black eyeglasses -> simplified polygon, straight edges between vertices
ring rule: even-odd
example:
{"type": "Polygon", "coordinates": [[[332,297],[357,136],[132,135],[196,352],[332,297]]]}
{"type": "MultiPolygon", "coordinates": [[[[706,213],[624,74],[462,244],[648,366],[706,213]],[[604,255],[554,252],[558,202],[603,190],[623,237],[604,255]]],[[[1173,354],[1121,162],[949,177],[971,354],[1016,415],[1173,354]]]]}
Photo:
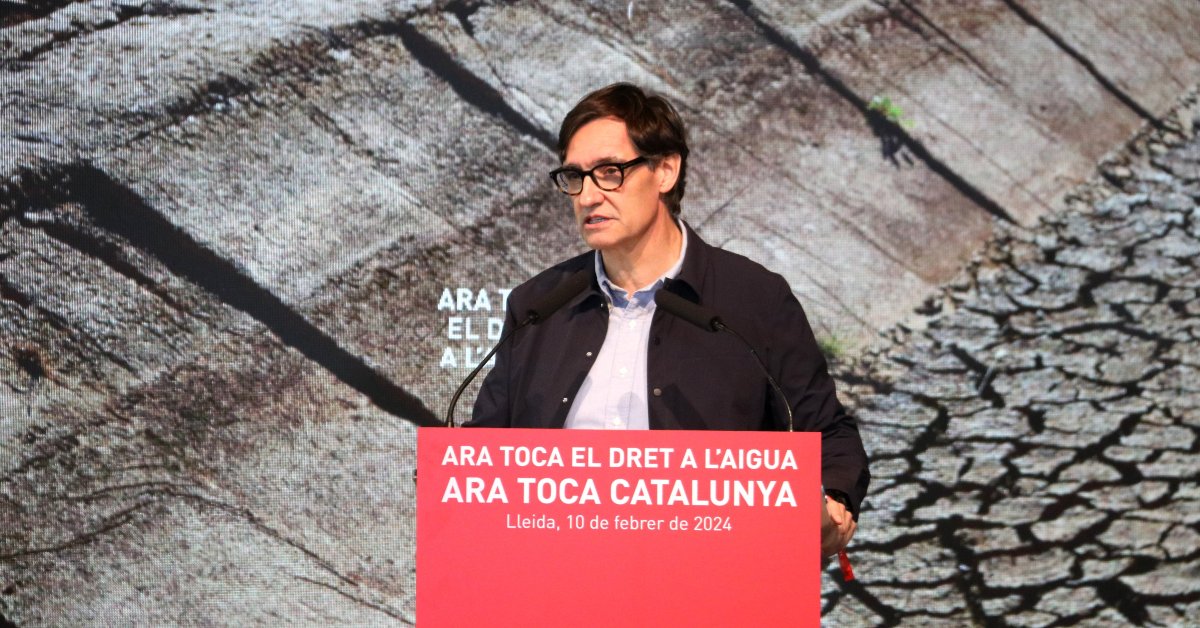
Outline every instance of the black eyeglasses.
{"type": "Polygon", "coordinates": [[[550,176],[559,190],[566,194],[574,196],[579,194],[583,191],[584,177],[590,177],[598,188],[605,191],[615,190],[623,184],[626,170],[648,161],[647,157],[641,156],[632,160],[618,164],[608,163],[600,164],[586,171],[571,167],[562,167],[551,172],[550,176]]]}

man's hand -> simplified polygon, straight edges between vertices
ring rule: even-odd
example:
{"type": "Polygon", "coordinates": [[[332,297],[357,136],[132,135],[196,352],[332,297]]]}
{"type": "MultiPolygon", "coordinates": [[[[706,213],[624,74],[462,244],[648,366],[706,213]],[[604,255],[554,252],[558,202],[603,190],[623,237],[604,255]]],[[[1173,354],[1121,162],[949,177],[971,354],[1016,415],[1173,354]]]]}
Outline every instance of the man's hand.
{"type": "Polygon", "coordinates": [[[834,555],[846,547],[857,529],[857,525],[851,514],[842,503],[827,496],[825,500],[825,508],[822,513],[821,538],[821,551],[822,557],[834,555]]]}

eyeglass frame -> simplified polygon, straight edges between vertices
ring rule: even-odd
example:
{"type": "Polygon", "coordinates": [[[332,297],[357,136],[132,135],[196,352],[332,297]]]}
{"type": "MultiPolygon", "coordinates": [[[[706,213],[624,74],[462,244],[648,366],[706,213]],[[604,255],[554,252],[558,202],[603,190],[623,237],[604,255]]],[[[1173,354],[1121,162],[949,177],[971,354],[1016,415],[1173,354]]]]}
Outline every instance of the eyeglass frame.
{"type": "Polygon", "coordinates": [[[584,177],[591,178],[598,189],[605,191],[613,191],[621,187],[624,183],[627,170],[643,163],[651,162],[651,158],[646,156],[639,156],[631,160],[623,163],[601,163],[586,171],[573,167],[561,167],[550,172],[549,175],[556,188],[561,192],[570,196],[576,196],[582,193],[583,189],[582,184],[578,193],[570,193],[561,186],[557,178],[559,174],[566,172],[574,172],[579,174],[582,182],[584,177]],[[596,170],[604,167],[616,167],[621,175],[621,182],[612,188],[604,188],[594,174],[596,170]]]}

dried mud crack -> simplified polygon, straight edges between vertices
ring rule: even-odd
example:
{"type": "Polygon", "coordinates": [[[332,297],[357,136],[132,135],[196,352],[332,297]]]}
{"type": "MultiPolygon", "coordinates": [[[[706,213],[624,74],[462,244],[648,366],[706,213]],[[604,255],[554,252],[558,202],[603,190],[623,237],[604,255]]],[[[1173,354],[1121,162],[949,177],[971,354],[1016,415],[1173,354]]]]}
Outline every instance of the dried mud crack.
{"type": "Polygon", "coordinates": [[[843,626],[948,621],[959,624],[1045,626],[1105,624],[1185,625],[1200,612],[1200,353],[1200,137],[1171,150],[1155,145],[1147,163],[1122,175],[1120,190],[1101,183],[1108,196],[1047,218],[1031,229],[1000,223],[998,237],[941,299],[933,299],[921,324],[898,327],[884,346],[844,369],[872,461],[874,479],[851,555],[856,564],[857,584],[839,586],[832,574],[826,586],[826,619],[843,626]]]}

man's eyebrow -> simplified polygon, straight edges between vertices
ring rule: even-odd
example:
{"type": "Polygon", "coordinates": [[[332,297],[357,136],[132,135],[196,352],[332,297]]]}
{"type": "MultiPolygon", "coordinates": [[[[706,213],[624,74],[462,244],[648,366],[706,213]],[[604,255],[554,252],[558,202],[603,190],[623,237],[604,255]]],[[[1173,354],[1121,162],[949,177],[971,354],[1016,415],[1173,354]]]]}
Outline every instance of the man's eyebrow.
{"type": "Polygon", "coordinates": [[[585,167],[582,165],[574,163],[564,163],[562,167],[576,168],[585,171],[602,164],[620,164],[627,160],[614,156],[605,156],[592,161],[585,167]]]}

